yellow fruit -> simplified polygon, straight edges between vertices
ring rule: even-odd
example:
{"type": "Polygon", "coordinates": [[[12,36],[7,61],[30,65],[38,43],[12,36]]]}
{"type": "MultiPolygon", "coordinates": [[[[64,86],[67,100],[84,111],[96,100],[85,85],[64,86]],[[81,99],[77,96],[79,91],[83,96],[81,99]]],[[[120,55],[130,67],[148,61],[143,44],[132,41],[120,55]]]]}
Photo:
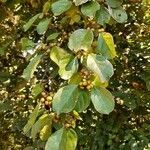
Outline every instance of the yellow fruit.
{"type": "Polygon", "coordinates": [[[83,86],[86,86],[87,84],[87,82],[85,80],[83,83],[83,86]]]}
{"type": "Polygon", "coordinates": [[[44,92],[43,92],[40,94],[44,97],[46,97],[46,93],[44,92]]]}
{"type": "Polygon", "coordinates": [[[52,101],[53,98],[50,96],[49,96],[45,99],[48,101],[52,101]]]}
{"type": "Polygon", "coordinates": [[[45,101],[45,105],[49,105],[50,103],[47,101],[45,101]]]}
{"type": "Polygon", "coordinates": [[[44,100],[46,99],[42,98],[39,100],[43,103],[46,101],[44,100]]]}

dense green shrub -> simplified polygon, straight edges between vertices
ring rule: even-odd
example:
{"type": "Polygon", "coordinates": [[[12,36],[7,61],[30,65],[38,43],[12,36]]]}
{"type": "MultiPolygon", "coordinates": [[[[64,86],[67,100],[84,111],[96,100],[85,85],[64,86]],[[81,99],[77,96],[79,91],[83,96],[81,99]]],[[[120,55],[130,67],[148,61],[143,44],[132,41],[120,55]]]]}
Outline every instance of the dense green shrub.
{"type": "Polygon", "coordinates": [[[0,70],[0,99],[1,97],[0,106],[0,132],[1,136],[0,145],[0,149],[43,149],[50,150],[57,149],[70,150],[74,149],[111,150],[121,149],[142,150],[148,148],[150,136],[149,116],[150,106],[150,56],[149,39],[150,35],[149,28],[150,19],[149,12],[149,1],[132,0],[128,1],[114,0],[98,1],[76,0],[72,1],[66,0],[51,1],[31,0],[0,0],[0,70]]]}

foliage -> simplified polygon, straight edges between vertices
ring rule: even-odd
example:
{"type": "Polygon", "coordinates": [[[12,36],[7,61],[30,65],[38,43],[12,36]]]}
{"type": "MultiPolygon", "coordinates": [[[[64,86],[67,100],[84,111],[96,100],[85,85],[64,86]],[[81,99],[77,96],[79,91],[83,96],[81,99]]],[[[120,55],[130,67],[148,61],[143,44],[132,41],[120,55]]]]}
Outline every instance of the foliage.
{"type": "Polygon", "coordinates": [[[12,1],[8,0],[0,0],[0,10],[1,14],[0,19],[0,86],[1,89],[0,94],[1,99],[0,104],[0,108],[1,123],[0,132],[1,136],[0,149],[36,149],[69,150],[80,149],[105,150],[122,149],[141,150],[148,147],[150,137],[149,118],[150,81],[149,38],[149,30],[148,26],[150,22],[149,7],[146,0],[141,3],[137,0],[124,1],[120,0],[91,1],[85,0],[58,0],[52,1],[42,0],[16,0],[12,1]]]}

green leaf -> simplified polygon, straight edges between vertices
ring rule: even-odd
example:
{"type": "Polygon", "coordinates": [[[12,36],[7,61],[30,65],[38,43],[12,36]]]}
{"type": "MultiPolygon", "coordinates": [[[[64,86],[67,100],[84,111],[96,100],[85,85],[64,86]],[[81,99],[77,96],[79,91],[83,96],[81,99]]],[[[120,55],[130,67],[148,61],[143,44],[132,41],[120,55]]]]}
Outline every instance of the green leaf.
{"type": "Polygon", "coordinates": [[[93,32],[91,30],[83,29],[79,29],[75,31],[74,31],[72,35],[70,36],[68,46],[72,51],[77,52],[81,50],[83,50],[88,51],[86,50],[90,49],[91,45],[93,41],[93,32]]]}
{"type": "MultiPolygon", "coordinates": [[[[51,127],[52,121],[52,117],[50,115],[46,114],[42,115],[38,120],[39,121],[35,121],[37,122],[33,125],[31,132],[31,137],[33,138],[33,142],[35,140],[37,133],[39,133],[44,126],[48,124],[49,126],[50,127],[51,127]]],[[[49,135],[50,137],[50,134],[49,135]]]]}
{"type": "Polygon", "coordinates": [[[34,124],[39,113],[39,105],[37,105],[29,117],[29,119],[27,123],[24,127],[23,130],[24,134],[27,134],[30,130],[34,124]]]}
{"type": "Polygon", "coordinates": [[[34,97],[37,97],[43,90],[43,86],[40,84],[36,84],[35,87],[33,87],[31,92],[34,97]]]}
{"type": "Polygon", "coordinates": [[[30,62],[26,68],[24,69],[22,77],[26,80],[27,80],[27,81],[31,79],[34,73],[34,71],[35,71],[38,64],[39,63],[42,56],[43,55],[38,55],[34,57],[30,62]]]}
{"type": "Polygon", "coordinates": [[[79,84],[81,82],[82,78],[80,74],[79,73],[75,73],[70,79],[68,82],[70,84],[79,84]]]}
{"type": "Polygon", "coordinates": [[[50,54],[51,61],[52,60],[59,66],[61,66],[63,62],[64,59],[68,59],[68,62],[70,60],[71,56],[70,54],[61,48],[56,46],[52,48],[50,54]]]}
{"type": "Polygon", "coordinates": [[[75,150],[77,143],[77,136],[76,132],[72,129],[66,129],[62,128],[60,129],[50,136],[50,137],[47,142],[45,148],[45,150],[75,150]]]}
{"type": "Polygon", "coordinates": [[[42,35],[43,34],[47,31],[49,25],[51,20],[50,18],[45,18],[47,19],[43,19],[42,22],[41,20],[37,26],[37,30],[38,34],[42,35]]]}
{"type": "Polygon", "coordinates": [[[99,78],[101,82],[105,82],[108,81],[113,74],[114,73],[112,64],[106,59],[103,57],[99,55],[91,54],[89,56],[88,54],[87,63],[87,67],[97,75],[98,75],[99,78]]]}
{"type": "Polygon", "coordinates": [[[106,32],[102,32],[102,34],[101,32],[98,38],[98,43],[96,51],[101,54],[105,57],[111,59],[113,59],[116,55],[115,47],[113,38],[111,34],[106,32]]]}
{"type": "Polygon", "coordinates": [[[113,111],[115,103],[114,101],[114,97],[112,95],[107,89],[103,88],[98,88],[100,89],[96,88],[93,88],[91,92],[91,99],[94,106],[96,110],[100,113],[104,114],[108,114],[113,111]]]}
{"type": "Polygon", "coordinates": [[[57,16],[63,13],[69,9],[71,7],[72,3],[71,1],[67,0],[59,0],[55,2],[52,4],[52,12],[53,12],[55,16],[57,16]]]}
{"type": "Polygon", "coordinates": [[[100,9],[100,6],[98,2],[96,1],[93,1],[89,2],[81,6],[81,12],[86,16],[91,17],[89,18],[94,18],[95,16],[96,11],[100,9]]]}
{"type": "Polygon", "coordinates": [[[126,11],[121,7],[114,9],[110,9],[109,11],[111,15],[117,22],[122,23],[126,22],[128,18],[126,11]]]}
{"type": "Polygon", "coordinates": [[[77,99],[78,96],[77,85],[67,85],[67,86],[60,88],[54,96],[53,100],[52,105],[53,110],[57,112],[57,114],[63,113],[67,113],[73,110],[75,106],[77,99]]]}
{"type": "Polygon", "coordinates": [[[120,7],[122,4],[122,0],[106,0],[107,3],[110,7],[115,8],[120,7]]]}
{"type": "Polygon", "coordinates": [[[31,18],[23,27],[25,32],[31,27],[34,22],[38,19],[41,14],[42,13],[40,13],[36,15],[31,18]]]}
{"type": "Polygon", "coordinates": [[[76,104],[75,109],[77,112],[82,112],[87,109],[87,108],[90,104],[90,97],[88,91],[83,90],[79,90],[78,99],[76,104]]]}
{"type": "Polygon", "coordinates": [[[53,33],[51,34],[47,37],[47,41],[48,41],[56,39],[59,35],[59,33],[55,32],[57,33],[53,33]]]}
{"type": "Polygon", "coordinates": [[[33,48],[35,45],[35,43],[31,40],[27,38],[22,38],[21,40],[22,50],[26,50],[33,49],[33,48]]]}
{"type": "Polygon", "coordinates": [[[41,140],[43,141],[47,141],[50,136],[52,131],[51,130],[51,126],[48,124],[44,126],[40,132],[40,136],[39,134],[41,140]]]}
{"type": "Polygon", "coordinates": [[[78,6],[81,5],[91,0],[73,0],[73,1],[77,7],[78,6]]]}
{"type": "Polygon", "coordinates": [[[59,71],[59,75],[60,75],[62,79],[66,80],[71,78],[73,74],[75,74],[76,73],[78,69],[78,64],[79,66],[78,62],[78,60],[75,56],[75,58],[70,59],[69,63],[67,59],[67,63],[68,63],[66,66],[64,62],[64,66],[63,63],[60,67],[59,71]]]}
{"type": "Polygon", "coordinates": [[[50,58],[59,66],[59,70],[58,72],[62,79],[66,80],[70,78],[71,78],[72,75],[77,72],[78,68],[78,62],[77,58],[73,58],[73,56],[69,54],[69,53],[58,47],[53,47],[50,53],[50,58]]]}
{"type": "Polygon", "coordinates": [[[47,1],[43,6],[43,12],[44,14],[48,13],[48,12],[50,9],[51,5],[50,1],[47,1]]]}
{"type": "Polygon", "coordinates": [[[111,17],[108,11],[105,7],[101,6],[100,8],[96,13],[95,18],[98,24],[99,23],[101,25],[105,26],[108,22],[109,24],[109,22],[111,18],[111,17]]]}

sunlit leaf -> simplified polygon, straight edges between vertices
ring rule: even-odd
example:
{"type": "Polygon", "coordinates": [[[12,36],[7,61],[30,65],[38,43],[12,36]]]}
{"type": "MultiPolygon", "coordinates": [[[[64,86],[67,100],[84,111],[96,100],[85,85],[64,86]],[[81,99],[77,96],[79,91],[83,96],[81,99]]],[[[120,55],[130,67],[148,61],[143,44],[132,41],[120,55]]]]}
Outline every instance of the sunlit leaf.
{"type": "Polygon", "coordinates": [[[96,49],[98,53],[102,54],[103,56],[107,58],[112,59],[116,56],[116,52],[114,43],[113,38],[111,34],[106,32],[103,32],[99,34],[98,41],[97,49],[96,49]]]}
{"type": "Polygon", "coordinates": [[[91,92],[91,99],[94,106],[96,110],[100,113],[104,114],[108,114],[113,111],[115,103],[114,101],[114,97],[112,95],[107,89],[103,88],[98,88],[100,89],[96,88],[93,88],[91,92]]]}
{"type": "Polygon", "coordinates": [[[106,59],[103,57],[99,55],[91,54],[89,56],[88,54],[87,63],[87,67],[97,75],[98,75],[99,78],[101,82],[105,82],[108,81],[113,74],[114,73],[112,64],[106,59]]]}
{"type": "Polygon", "coordinates": [[[90,48],[93,41],[93,32],[91,30],[83,29],[79,29],[75,31],[74,31],[70,37],[69,40],[68,46],[72,51],[76,52],[81,50],[85,50],[86,51],[90,48]]]}

